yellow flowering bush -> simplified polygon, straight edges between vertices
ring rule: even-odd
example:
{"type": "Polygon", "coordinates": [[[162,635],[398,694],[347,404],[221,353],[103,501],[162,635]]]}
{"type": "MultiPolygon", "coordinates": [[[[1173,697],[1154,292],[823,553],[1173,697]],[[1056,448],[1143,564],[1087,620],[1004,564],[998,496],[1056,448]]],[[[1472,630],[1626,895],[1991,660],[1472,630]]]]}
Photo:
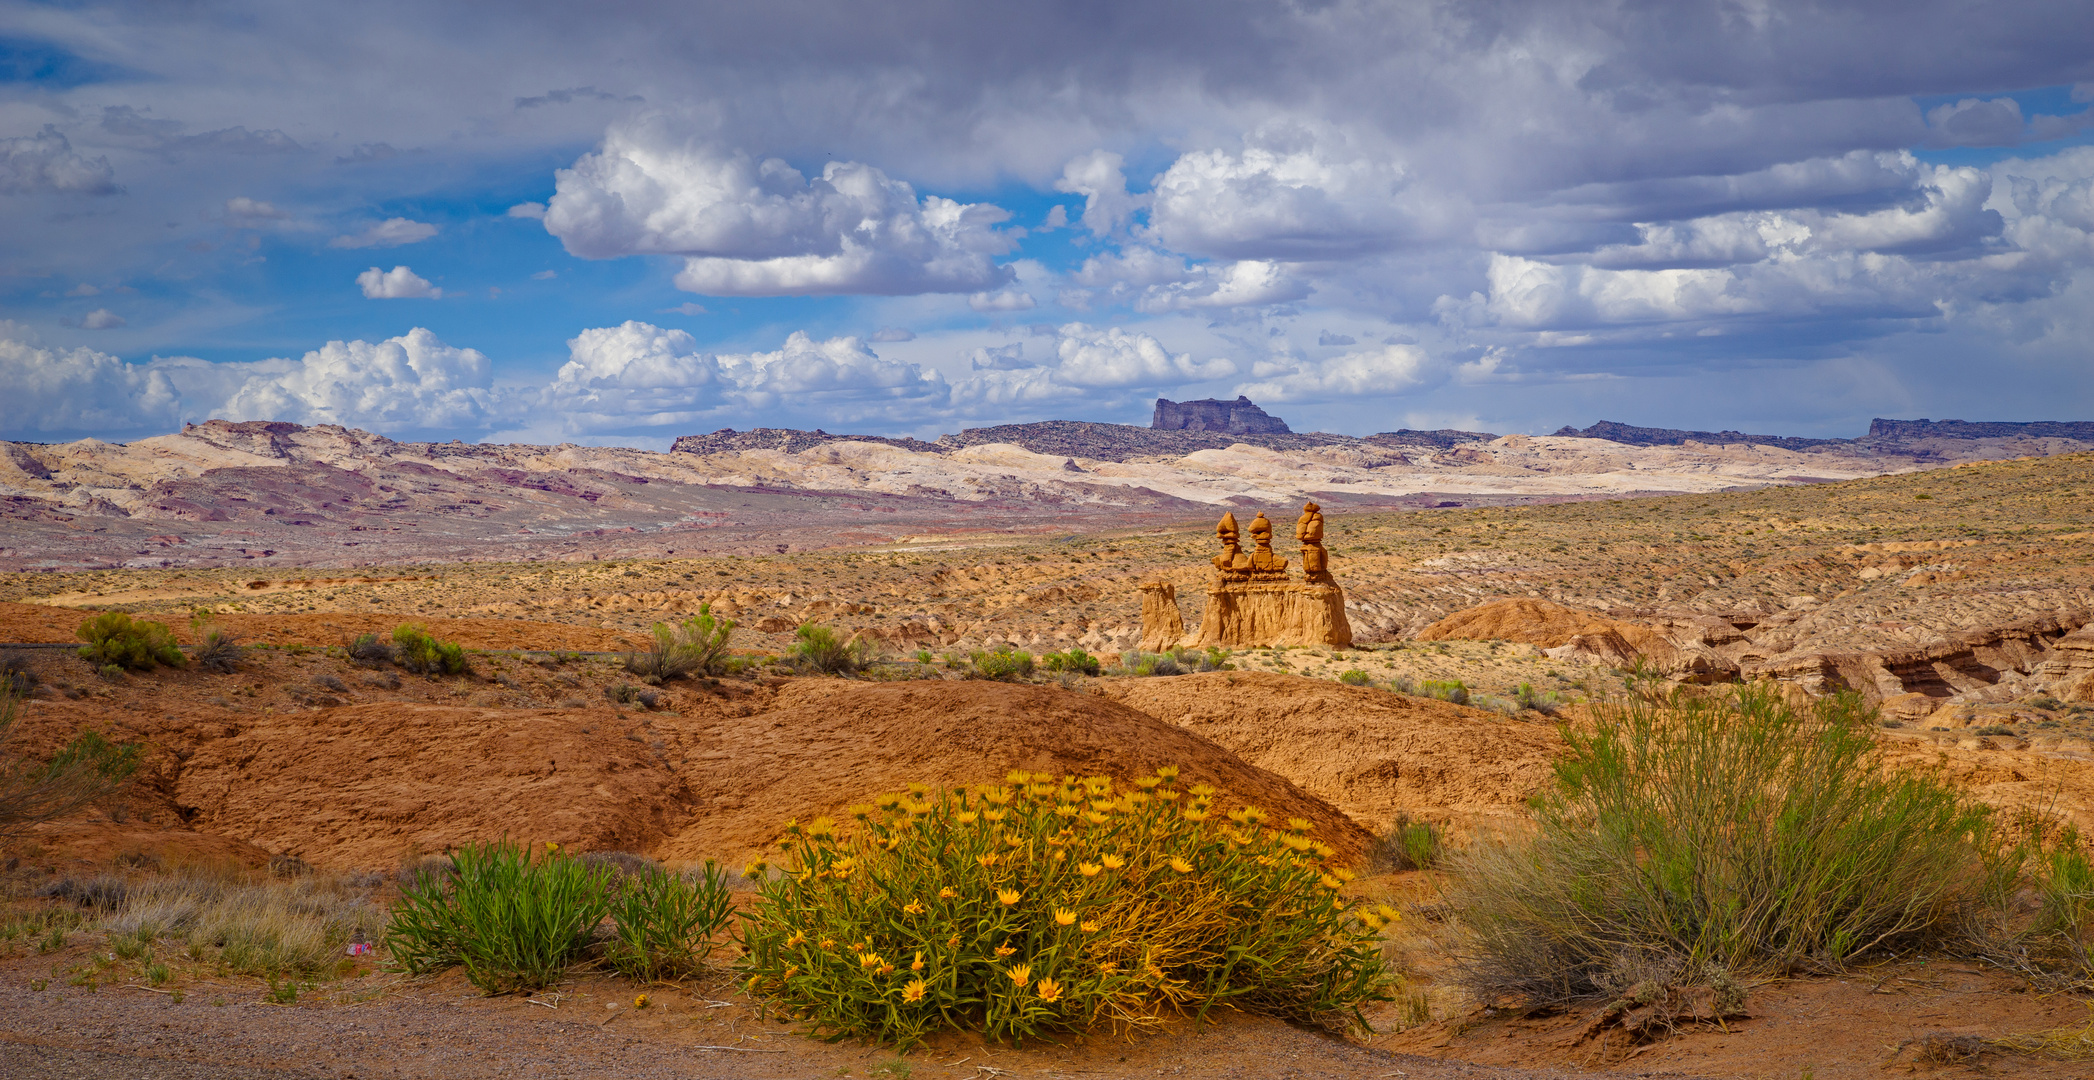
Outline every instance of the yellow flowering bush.
{"type": "Polygon", "coordinates": [[[1358,1006],[1388,997],[1389,983],[1371,910],[1358,909],[1338,892],[1350,872],[1325,866],[1332,853],[1300,818],[1273,827],[1255,807],[1219,814],[1212,787],[1179,785],[1175,766],[1121,789],[1111,780],[1013,772],[1001,784],[934,789],[922,784],[853,809],[846,826],[823,818],[787,825],[776,875],[762,862],[750,865],[760,898],[741,922],[745,986],[833,1037],[858,1036],[908,1047],[935,1030],[960,1028],[1018,1042],[1048,1030],[1151,1025],[1166,1011],[1203,1013],[1218,1004],[1299,1021],[1364,1024],[1358,1006]]]}

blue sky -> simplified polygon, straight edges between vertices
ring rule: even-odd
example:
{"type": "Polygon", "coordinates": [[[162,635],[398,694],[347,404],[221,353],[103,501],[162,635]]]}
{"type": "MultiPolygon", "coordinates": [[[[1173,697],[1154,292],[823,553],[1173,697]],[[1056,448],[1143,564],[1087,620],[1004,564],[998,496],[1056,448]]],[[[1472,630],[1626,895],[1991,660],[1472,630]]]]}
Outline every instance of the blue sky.
{"type": "Polygon", "coordinates": [[[2050,420],[2094,416],[2094,23],[2079,3],[1841,5],[1572,3],[698,4],[513,5],[51,4],[0,0],[0,379],[0,439],[138,438],[211,416],[348,424],[402,437],[663,446],[678,433],[769,425],[929,436],[974,425],[1052,418],[1145,422],[1153,398],[1250,395],[1300,428],[1366,433],[1409,426],[1540,432],[1599,420],[1818,435],[1858,435],[1871,415],[2050,420]]]}

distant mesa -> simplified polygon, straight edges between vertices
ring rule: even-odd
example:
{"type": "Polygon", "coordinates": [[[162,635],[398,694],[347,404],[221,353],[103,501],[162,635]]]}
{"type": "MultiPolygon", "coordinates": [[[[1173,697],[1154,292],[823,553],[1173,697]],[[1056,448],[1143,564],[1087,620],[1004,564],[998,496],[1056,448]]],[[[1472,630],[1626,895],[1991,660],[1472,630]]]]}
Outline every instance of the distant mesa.
{"type": "Polygon", "coordinates": [[[1203,431],[1236,434],[1288,434],[1291,430],[1282,419],[1271,416],[1244,395],[1232,401],[1210,399],[1182,402],[1159,398],[1156,402],[1151,428],[1157,430],[1203,431]]]}
{"type": "Polygon", "coordinates": [[[1583,430],[1579,430],[1567,425],[1552,434],[1558,437],[1573,437],[1605,440],[1627,445],[1644,446],[1680,445],[1691,442],[1713,445],[1764,445],[1793,450],[1800,450],[1818,446],[1846,444],[1854,440],[1826,439],[1748,434],[1731,430],[1712,432],[1643,427],[1602,420],[1583,430]]]}
{"type": "Polygon", "coordinates": [[[2094,442],[2094,422],[2080,421],[1992,422],[1968,422],[1960,420],[1899,420],[1878,418],[1872,419],[1868,439],[1907,440],[1937,438],[1967,439],[2006,438],[2062,438],[2094,442]]]}
{"type": "Polygon", "coordinates": [[[1643,427],[1602,420],[1582,430],[1567,425],[1555,432],[1554,436],[1599,439],[1635,446],[1681,445],[1690,442],[1712,445],[1765,445],[1798,451],[1823,446],[1850,446],[1864,442],[1898,442],[1934,439],[1975,440],[1997,438],[2059,438],[2094,442],[2094,421],[1982,422],[1884,419],[1874,418],[1864,439],[1829,439],[1747,434],[1732,430],[1713,432],[1643,427]]]}

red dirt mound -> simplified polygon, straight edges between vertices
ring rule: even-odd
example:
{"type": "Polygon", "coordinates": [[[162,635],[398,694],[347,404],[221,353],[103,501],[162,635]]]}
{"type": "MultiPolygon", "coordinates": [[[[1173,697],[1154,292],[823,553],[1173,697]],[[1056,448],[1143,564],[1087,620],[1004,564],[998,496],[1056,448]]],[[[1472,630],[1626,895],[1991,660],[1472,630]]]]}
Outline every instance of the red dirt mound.
{"type": "Polygon", "coordinates": [[[1576,644],[1597,655],[1625,663],[1640,655],[1662,664],[1670,661],[1675,650],[1661,634],[1647,627],[1533,598],[1498,599],[1448,616],[1419,631],[1418,640],[1504,640],[1551,648],[1576,644]]]}
{"type": "MultiPolygon", "coordinates": [[[[1328,804],[1197,735],[1094,695],[1048,687],[937,681],[880,684],[812,679],[715,695],[678,695],[680,715],[611,709],[508,709],[389,702],[209,719],[141,711],[127,714],[120,735],[148,740],[160,808],[193,827],[332,868],[390,867],[405,856],[503,836],[596,850],[625,849],[680,862],[710,857],[742,861],[775,841],[785,820],[828,814],[915,781],[950,784],[1000,780],[1009,769],[1132,778],[1166,764],[1180,765],[1187,782],[1209,782],[1225,793],[1223,803],[1251,802],[1276,815],[1307,817],[1347,861],[1364,852],[1370,836],[1328,804]]],[[[25,743],[53,745],[97,716],[97,704],[40,700],[32,710],[25,743]]]]}
{"type": "Polygon", "coordinates": [[[999,780],[1009,770],[1134,778],[1169,763],[1181,766],[1185,783],[1206,782],[1221,790],[1225,804],[1250,803],[1280,817],[1299,816],[1316,823],[1316,837],[1338,849],[1341,861],[1356,861],[1372,838],[1328,803],[1192,733],[1095,695],[1048,687],[979,682],[925,681],[869,685],[831,680],[803,680],[786,686],[768,711],[717,720],[699,729],[691,764],[683,772],[705,815],[659,849],[658,855],[676,861],[751,853],[776,840],[784,820],[824,813],[841,818],[842,808],[914,781],[950,784],[999,780]]]}
{"type": "Polygon", "coordinates": [[[1511,826],[1523,818],[1523,802],[1549,782],[1551,760],[1561,743],[1552,729],[1441,701],[1277,673],[1219,672],[1178,677],[1118,680],[1101,685],[1106,696],[1162,720],[1190,729],[1331,803],[1364,826],[1382,832],[1400,811],[1456,827],[1511,826]]]}
{"type": "MultiPolygon", "coordinates": [[[[623,631],[530,621],[477,618],[433,618],[378,612],[358,613],[330,612],[307,614],[222,614],[218,620],[243,643],[320,646],[341,645],[368,631],[383,636],[405,621],[423,625],[435,636],[470,649],[514,649],[600,651],[622,651],[643,644],[636,635],[623,631]]],[[[89,610],[0,601],[0,643],[77,643],[77,628],[97,613],[89,610]]],[[[182,642],[191,639],[186,617],[140,615],[168,623],[182,642]]]]}
{"type": "Polygon", "coordinates": [[[0,864],[16,858],[27,864],[57,870],[75,867],[136,866],[166,870],[233,867],[258,868],[268,864],[270,852],[244,842],[216,834],[161,827],[134,821],[76,819],[37,825],[12,842],[0,844],[0,864]]]}

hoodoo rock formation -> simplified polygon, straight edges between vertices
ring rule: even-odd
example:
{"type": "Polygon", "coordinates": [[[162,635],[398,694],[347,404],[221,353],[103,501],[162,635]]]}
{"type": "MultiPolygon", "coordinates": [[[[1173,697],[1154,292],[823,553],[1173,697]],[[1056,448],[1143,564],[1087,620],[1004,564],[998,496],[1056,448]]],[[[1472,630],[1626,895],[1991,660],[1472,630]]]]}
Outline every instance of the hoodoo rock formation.
{"type": "Polygon", "coordinates": [[[1196,637],[1186,638],[1175,602],[1175,587],[1163,582],[1144,583],[1142,648],[1159,650],[1183,643],[1192,647],[1349,646],[1353,636],[1344,611],[1344,593],[1328,572],[1328,554],[1322,545],[1323,519],[1319,505],[1309,502],[1296,523],[1296,535],[1301,544],[1304,579],[1294,580],[1287,572],[1288,559],[1272,551],[1273,523],[1260,511],[1247,528],[1254,548],[1246,553],[1241,544],[1242,530],[1232,512],[1225,513],[1214,529],[1223,549],[1214,559],[1207,600],[1196,637]]]}
{"type": "Polygon", "coordinates": [[[1290,434],[1289,426],[1279,418],[1271,416],[1243,395],[1232,402],[1215,399],[1181,402],[1158,398],[1152,423],[1152,429],[1222,432],[1236,434],[1290,434]]]}

